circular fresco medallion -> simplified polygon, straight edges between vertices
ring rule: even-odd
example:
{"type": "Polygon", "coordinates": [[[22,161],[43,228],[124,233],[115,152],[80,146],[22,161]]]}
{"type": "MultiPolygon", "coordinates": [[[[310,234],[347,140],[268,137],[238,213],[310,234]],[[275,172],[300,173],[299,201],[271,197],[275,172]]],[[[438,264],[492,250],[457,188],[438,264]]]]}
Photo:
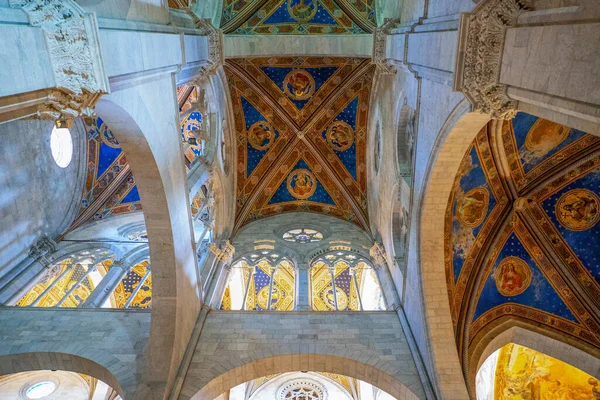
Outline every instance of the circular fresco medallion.
{"type": "Polygon", "coordinates": [[[328,143],[330,147],[337,151],[344,151],[351,147],[354,141],[354,131],[350,125],[343,121],[334,121],[328,128],[326,134],[326,138],[328,143]]]}
{"type": "Polygon", "coordinates": [[[476,227],[481,224],[487,214],[489,202],[489,192],[485,187],[479,186],[469,191],[457,202],[456,209],[456,216],[459,222],[465,227],[472,228],[476,227]]]}
{"type": "Polygon", "coordinates": [[[109,130],[106,124],[102,124],[101,131],[101,139],[103,143],[110,147],[115,148],[120,148],[120,146],[114,135],[110,129],[109,130]]]}
{"type": "Polygon", "coordinates": [[[275,137],[275,132],[271,125],[264,121],[258,121],[252,125],[248,131],[248,140],[251,146],[255,149],[261,151],[265,150],[271,147],[275,137]]]}
{"type": "MultiPolygon", "coordinates": [[[[269,285],[267,285],[261,289],[258,294],[257,298],[257,302],[258,306],[264,310],[268,309],[267,305],[268,303],[269,285]]],[[[280,291],[274,284],[273,287],[272,292],[271,309],[276,305],[280,298],[280,291]]]]}
{"type": "Polygon", "coordinates": [[[568,127],[546,120],[539,118],[533,125],[527,134],[525,141],[525,145],[527,149],[537,154],[544,155],[564,141],[567,137],[570,131],[568,127]]]}
{"type": "Polygon", "coordinates": [[[311,74],[304,70],[296,69],[289,72],[284,79],[283,86],[285,94],[293,100],[305,100],[310,98],[314,94],[315,88],[315,81],[311,74]]]}
{"type": "Polygon", "coordinates": [[[307,22],[313,18],[316,14],[318,6],[316,0],[287,0],[287,8],[290,16],[294,19],[299,22],[307,22]]]}
{"type": "Polygon", "coordinates": [[[497,288],[500,293],[501,294],[506,297],[519,295],[527,289],[531,282],[531,270],[525,261],[517,257],[510,256],[503,259],[497,267],[495,278],[497,288]]]}
{"type": "MultiPolygon", "coordinates": [[[[332,286],[330,286],[321,292],[321,299],[328,308],[332,310],[336,310],[335,305],[335,299],[334,299],[332,286]]],[[[345,310],[348,305],[348,298],[346,294],[343,290],[336,286],[337,299],[338,305],[338,310],[345,310]]]]}
{"type": "Polygon", "coordinates": [[[586,189],[573,189],[563,194],[556,203],[555,210],[555,214],[558,221],[561,225],[570,230],[577,231],[581,231],[589,229],[597,223],[600,217],[599,209],[600,203],[599,197],[591,191],[586,189]]]}
{"type": "Polygon", "coordinates": [[[316,189],[316,179],[313,174],[309,171],[305,169],[296,169],[290,173],[287,179],[287,188],[290,194],[297,199],[306,199],[313,195],[316,189]]]}

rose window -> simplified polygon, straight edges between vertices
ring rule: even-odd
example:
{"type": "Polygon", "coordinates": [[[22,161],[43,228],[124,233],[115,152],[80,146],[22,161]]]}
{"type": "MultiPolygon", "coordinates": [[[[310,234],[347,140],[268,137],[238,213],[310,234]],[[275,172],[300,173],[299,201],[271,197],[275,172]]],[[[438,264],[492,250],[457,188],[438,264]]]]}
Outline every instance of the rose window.
{"type": "Polygon", "coordinates": [[[283,234],[283,239],[289,242],[306,243],[318,242],[323,239],[323,234],[315,230],[309,229],[293,229],[283,234]]]}
{"type": "Polygon", "coordinates": [[[279,393],[278,400],[326,400],[325,391],[322,385],[315,381],[303,379],[301,380],[295,380],[286,384],[279,389],[279,393]]]}

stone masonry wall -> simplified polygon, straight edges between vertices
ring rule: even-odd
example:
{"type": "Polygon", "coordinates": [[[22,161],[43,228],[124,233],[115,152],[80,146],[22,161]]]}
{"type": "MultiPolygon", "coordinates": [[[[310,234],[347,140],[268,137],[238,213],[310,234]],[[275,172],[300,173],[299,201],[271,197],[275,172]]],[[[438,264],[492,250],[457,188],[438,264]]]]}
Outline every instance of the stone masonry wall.
{"type": "MultiPolygon", "coordinates": [[[[253,312],[211,311],[207,317],[194,355],[185,379],[180,399],[189,399],[214,379],[237,367],[268,358],[287,355],[327,355],[348,360],[349,364],[355,361],[372,367],[387,374],[403,384],[420,398],[424,398],[423,389],[412,357],[397,315],[393,312],[253,312]]],[[[273,373],[264,363],[258,363],[253,372],[255,378],[273,373]],[[266,366],[262,372],[260,365],[266,366]]],[[[345,365],[334,365],[331,370],[343,373],[345,365]]]]}

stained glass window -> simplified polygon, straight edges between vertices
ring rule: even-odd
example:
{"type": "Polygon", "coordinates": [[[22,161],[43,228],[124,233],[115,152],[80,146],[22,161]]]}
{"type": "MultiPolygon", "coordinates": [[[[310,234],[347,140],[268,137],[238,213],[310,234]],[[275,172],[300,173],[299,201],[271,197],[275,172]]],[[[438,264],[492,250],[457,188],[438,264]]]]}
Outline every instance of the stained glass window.
{"type": "Polygon", "coordinates": [[[116,287],[112,295],[107,301],[106,306],[113,308],[138,308],[143,309],[151,307],[152,297],[152,279],[149,261],[145,260],[136,265],[129,270],[126,275],[116,287]]]}
{"type": "Polygon", "coordinates": [[[254,266],[249,265],[246,261],[240,261],[233,266],[229,282],[224,294],[221,308],[225,310],[231,309],[287,311],[294,309],[295,283],[295,270],[287,260],[280,261],[275,267],[267,259],[263,259],[254,266]]]}
{"type": "Polygon", "coordinates": [[[84,303],[87,298],[92,292],[97,284],[101,281],[112,263],[112,260],[107,260],[97,264],[90,259],[80,261],[75,263],[70,259],[66,259],[48,270],[48,272],[42,276],[39,282],[20,300],[14,305],[19,306],[52,307],[76,307],[84,303]]]}
{"type": "Polygon", "coordinates": [[[381,310],[385,309],[382,293],[375,270],[364,262],[360,262],[353,266],[347,261],[343,259],[336,259],[336,255],[331,255],[331,262],[320,261],[314,264],[310,271],[311,277],[311,290],[313,309],[319,311],[336,311],[350,310],[354,311],[367,310],[381,310]]]}

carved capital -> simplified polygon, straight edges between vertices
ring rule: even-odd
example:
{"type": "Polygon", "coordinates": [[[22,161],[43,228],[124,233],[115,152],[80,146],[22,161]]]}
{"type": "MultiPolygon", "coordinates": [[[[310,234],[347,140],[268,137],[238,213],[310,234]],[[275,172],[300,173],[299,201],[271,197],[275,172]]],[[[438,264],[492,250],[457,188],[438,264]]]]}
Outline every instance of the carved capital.
{"type": "Polygon", "coordinates": [[[31,247],[29,251],[28,256],[45,265],[46,266],[50,265],[50,261],[45,257],[49,254],[53,254],[56,250],[56,244],[50,237],[43,235],[45,236],[40,237],[36,243],[31,247]]]}
{"type": "Polygon", "coordinates": [[[400,23],[399,19],[386,18],[385,22],[380,28],[376,28],[373,36],[374,40],[373,45],[373,63],[376,64],[379,72],[385,74],[396,74],[397,68],[395,63],[387,58],[386,51],[386,45],[387,37],[391,32],[394,27],[400,23]]]}
{"type": "Polygon", "coordinates": [[[222,257],[221,258],[224,262],[228,264],[232,261],[235,251],[235,247],[228,241],[226,241],[224,245],[223,245],[221,249],[222,253],[222,257]]]}
{"type": "Polygon", "coordinates": [[[472,13],[461,15],[459,34],[459,49],[456,66],[454,89],[463,92],[474,108],[497,119],[512,119],[516,114],[517,102],[508,97],[506,85],[500,83],[499,78],[506,28],[514,25],[519,14],[530,8],[525,0],[485,0],[478,5],[472,13]]]}
{"type": "Polygon", "coordinates": [[[108,93],[108,80],[104,71],[99,50],[98,31],[94,14],[86,13],[74,0],[10,0],[11,7],[20,8],[27,14],[30,24],[41,28],[44,34],[50,61],[55,81],[55,89],[50,91],[37,111],[37,117],[41,119],[70,119],[84,115],[91,116],[95,105],[102,94],[108,93]]]}
{"type": "Polygon", "coordinates": [[[387,261],[386,252],[383,246],[377,242],[374,242],[373,246],[370,249],[369,253],[373,260],[377,265],[378,266],[387,264],[387,261]]]}

